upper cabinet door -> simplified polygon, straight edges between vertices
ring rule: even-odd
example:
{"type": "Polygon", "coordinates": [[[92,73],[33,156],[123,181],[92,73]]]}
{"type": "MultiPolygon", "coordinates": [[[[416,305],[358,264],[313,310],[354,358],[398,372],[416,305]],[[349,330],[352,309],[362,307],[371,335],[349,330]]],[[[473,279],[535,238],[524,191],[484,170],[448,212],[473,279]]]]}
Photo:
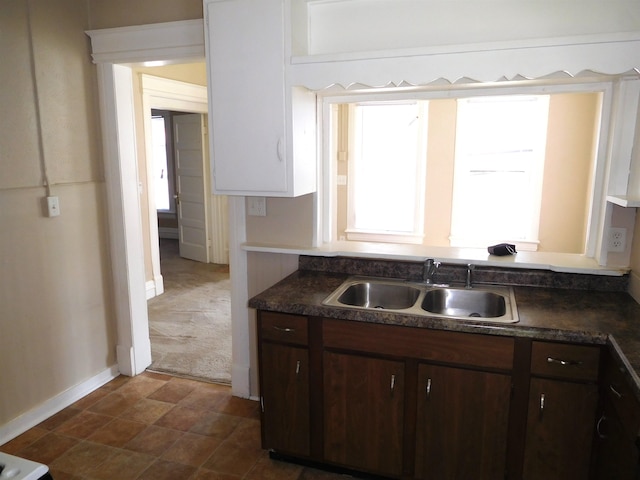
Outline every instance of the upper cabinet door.
{"type": "Polygon", "coordinates": [[[223,0],[207,2],[206,6],[208,82],[209,86],[209,106],[214,192],[221,194],[283,196],[288,191],[286,138],[284,44],[284,0],[223,0]]]}
{"type": "Polygon", "coordinates": [[[316,191],[316,94],[304,88],[288,85],[286,64],[287,37],[285,0],[205,0],[206,32],[206,51],[208,68],[210,149],[212,157],[214,192],[218,194],[258,196],[292,197],[316,191]]]}

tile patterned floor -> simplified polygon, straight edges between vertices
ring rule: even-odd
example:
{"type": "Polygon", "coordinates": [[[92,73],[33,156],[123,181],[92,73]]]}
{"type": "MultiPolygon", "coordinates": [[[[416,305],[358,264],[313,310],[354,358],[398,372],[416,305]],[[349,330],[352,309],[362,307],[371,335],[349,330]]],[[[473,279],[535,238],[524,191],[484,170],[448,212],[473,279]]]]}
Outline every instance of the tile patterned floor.
{"type": "Polygon", "coordinates": [[[270,459],[267,452],[260,448],[260,428],[258,402],[232,397],[229,387],[149,372],[133,377],[120,376],[27,432],[0,447],[0,451],[48,465],[54,480],[258,480],[262,479],[285,480],[330,480],[345,479],[344,475],[333,474],[270,459]]]}

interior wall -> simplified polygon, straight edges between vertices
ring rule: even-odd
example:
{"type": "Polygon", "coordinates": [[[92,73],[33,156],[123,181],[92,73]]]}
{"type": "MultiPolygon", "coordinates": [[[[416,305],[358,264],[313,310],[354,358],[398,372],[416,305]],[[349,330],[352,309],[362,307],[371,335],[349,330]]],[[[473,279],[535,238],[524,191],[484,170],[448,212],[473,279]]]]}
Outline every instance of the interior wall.
{"type": "Polygon", "coordinates": [[[4,121],[0,130],[0,264],[0,329],[4,341],[0,353],[3,386],[0,390],[0,426],[115,365],[116,332],[113,306],[103,171],[99,133],[95,67],[91,62],[88,40],[84,32],[90,26],[88,3],[75,0],[3,0],[0,21],[1,42],[0,99],[4,121]],[[45,215],[44,200],[48,194],[59,197],[60,216],[50,218],[45,215]],[[43,185],[48,176],[50,193],[43,185]],[[33,44],[34,56],[30,51],[30,40],[33,44]],[[35,81],[30,66],[35,66],[35,81]]]}
{"type": "Polygon", "coordinates": [[[92,29],[99,29],[176,21],[198,19],[203,19],[203,0],[89,0],[92,29]]]}

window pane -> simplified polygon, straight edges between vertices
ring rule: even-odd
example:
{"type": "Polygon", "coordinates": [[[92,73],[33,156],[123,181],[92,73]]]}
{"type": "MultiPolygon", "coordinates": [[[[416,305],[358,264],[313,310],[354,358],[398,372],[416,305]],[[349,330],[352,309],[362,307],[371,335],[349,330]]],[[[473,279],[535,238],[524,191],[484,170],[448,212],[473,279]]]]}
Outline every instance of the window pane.
{"type": "Polygon", "coordinates": [[[459,100],[456,137],[455,169],[452,220],[452,243],[456,246],[476,246],[480,242],[507,241],[537,241],[548,116],[548,95],[518,96],[493,97],[459,100]]]}
{"type": "Polygon", "coordinates": [[[423,191],[418,192],[420,183],[416,180],[420,150],[419,141],[421,137],[419,129],[423,124],[420,120],[418,104],[361,105],[356,108],[357,138],[356,153],[352,169],[353,200],[353,228],[360,230],[414,233],[416,226],[416,215],[421,205],[416,199],[423,191]]]}
{"type": "Polygon", "coordinates": [[[155,184],[155,204],[157,210],[170,210],[169,189],[169,181],[166,150],[165,121],[163,117],[152,117],[152,124],[153,162],[155,184]]]}

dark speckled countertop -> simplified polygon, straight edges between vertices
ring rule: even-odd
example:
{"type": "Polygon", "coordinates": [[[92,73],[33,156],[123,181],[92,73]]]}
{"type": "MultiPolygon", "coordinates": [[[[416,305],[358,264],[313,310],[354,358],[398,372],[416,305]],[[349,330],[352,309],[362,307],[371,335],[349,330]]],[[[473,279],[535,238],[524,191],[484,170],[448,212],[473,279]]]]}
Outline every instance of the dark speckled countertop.
{"type": "MultiPolygon", "coordinates": [[[[445,330],[603,345],[608,345],[623,366],[627,367],[629,379],[640,399],[640,306],[626,291],[626,277],[601,277],[590,275],[549,276],[539,271],[516,271],[476,270],[473,275],[479,287],[483,284],[513,285],[520,321],[512,324],[500,324],[428,317],[380,311],[371,311],[322,305],[323,300],[352,275],[363,275],[418,280],[421,275],[422,264],[362,261],[355,259],[312,259],[301,257],[299,270],[250,300],[248,307],[265,310],[304,315],[445,330]]],[[[466,270],[457,271],[453,269],[440,268],[441,281],[457,281],[466,270]]]]}

